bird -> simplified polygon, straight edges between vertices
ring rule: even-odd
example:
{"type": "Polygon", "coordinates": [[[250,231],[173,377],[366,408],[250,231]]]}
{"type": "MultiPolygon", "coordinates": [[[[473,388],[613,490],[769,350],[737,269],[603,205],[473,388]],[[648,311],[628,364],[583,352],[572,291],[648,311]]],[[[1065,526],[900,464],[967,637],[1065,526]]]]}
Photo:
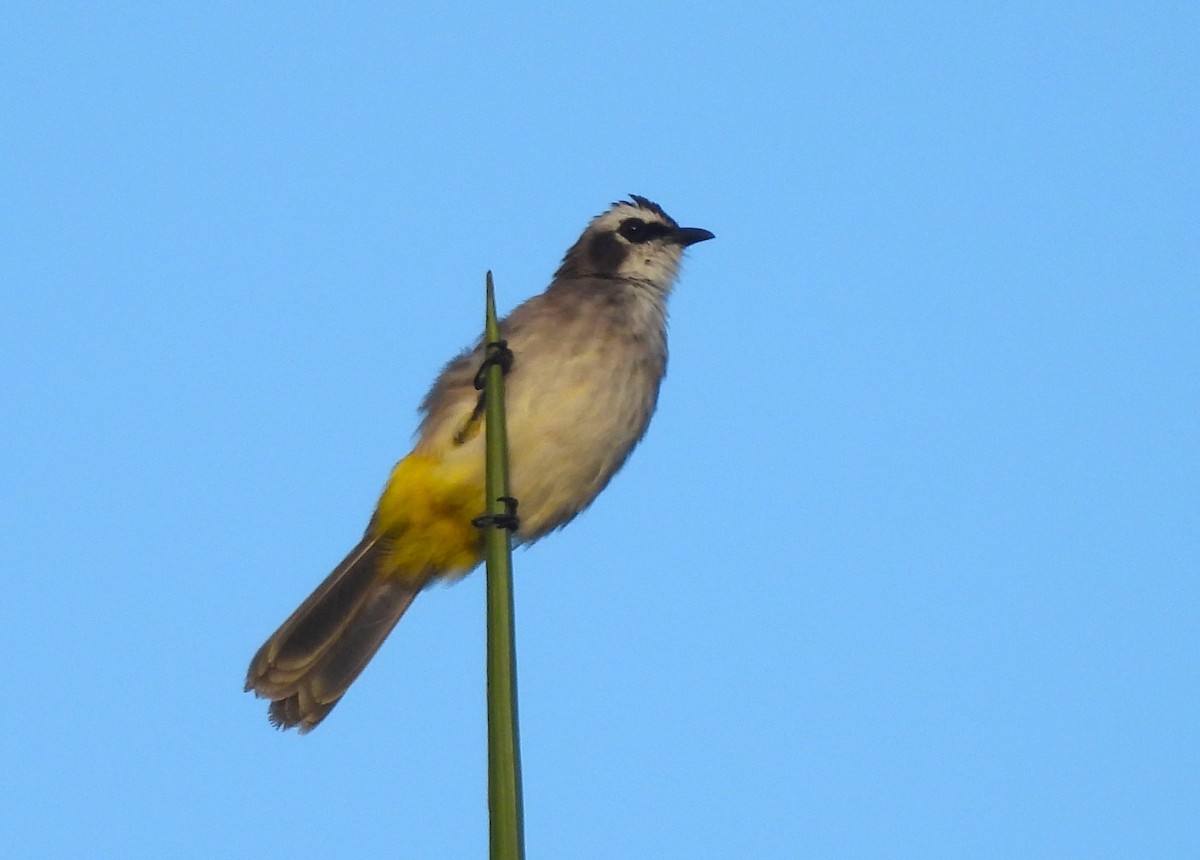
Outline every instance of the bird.
{"type": "MultiPolygon", "coordinates": [[[[567,524],[592,503],[623,465],[648,428],[667,367],[667,302],[676,282],[684,249],[715,237],[706,229],[679,226],[660,206],[641,196],[629,195],[592,219],[565,255],[546,290],[516,307],[499,325],[508,353],[505,382],[511,494],[519,505],[512,536],[515,545],[530,544],[567,524]]],[[[412,451],[393,467],[361,540],[258,650],[250,663],[244,689],[270,701],[267,718],[274,727],[307,733],[324,720],[367,665],[419,593],[433,581],[455,582],[481,563],[484,531],[472,522],[485,510],[484,395],[474,384],[488,347],[482,338],[445,365],[420,405],[421,418],[412,451]]]]}

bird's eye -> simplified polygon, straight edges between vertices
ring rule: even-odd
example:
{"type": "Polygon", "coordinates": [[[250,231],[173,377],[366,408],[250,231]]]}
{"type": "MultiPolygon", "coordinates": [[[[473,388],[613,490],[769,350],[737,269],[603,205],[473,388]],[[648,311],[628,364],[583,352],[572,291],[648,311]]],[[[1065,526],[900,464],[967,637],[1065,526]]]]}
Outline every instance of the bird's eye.
{"type": "Polygon", "coordinates": [[[656,222],[648,223],[639,218],[627,218],[622,221],[617,232],[630,243],[638,244],[647,242],[653,239],[664,235],[668,232],[665,226],[656,222]]]}
{"type": "Polygon", "coordinates": [[[622,221],[618,231],[625,239],[633,243],[643,241],[646,226],[645,222],[638,218],[629,218],[622,221]]]}

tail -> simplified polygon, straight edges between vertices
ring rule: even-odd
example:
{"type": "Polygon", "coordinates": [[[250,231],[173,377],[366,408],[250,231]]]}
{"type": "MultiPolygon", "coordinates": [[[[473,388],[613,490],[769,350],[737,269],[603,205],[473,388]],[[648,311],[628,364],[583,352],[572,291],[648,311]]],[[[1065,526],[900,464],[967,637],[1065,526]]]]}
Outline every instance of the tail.
{"type": "Polygon", "coordinates": [[[300,733],[308,733],[326,717],[374,655],[418,593],[421,587],[379,574],[377,563],[382,550],[376,538],[367,536],[261,647],[250,664],[245,689],[270,700],[269,721],[281,730],[299,726],[300,733]]]}

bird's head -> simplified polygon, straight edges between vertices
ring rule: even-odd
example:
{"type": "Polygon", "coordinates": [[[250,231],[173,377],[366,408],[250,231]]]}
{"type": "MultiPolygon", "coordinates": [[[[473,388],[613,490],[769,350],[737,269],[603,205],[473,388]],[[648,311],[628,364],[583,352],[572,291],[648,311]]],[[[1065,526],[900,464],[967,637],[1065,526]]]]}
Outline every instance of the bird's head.
{"type": "Polygon", "coordinates": [[[592,220],[579,239],[568,251],[556,275],[556,280],[591,277],[632,280],[645,283],[665,292],[669,290],[675,279],[683,251],[687,246],[713,238],[714,234],[707,230],[680,226],[656,204],[643,197],[632,195],[629,200],[618,202],[592,220]]]}

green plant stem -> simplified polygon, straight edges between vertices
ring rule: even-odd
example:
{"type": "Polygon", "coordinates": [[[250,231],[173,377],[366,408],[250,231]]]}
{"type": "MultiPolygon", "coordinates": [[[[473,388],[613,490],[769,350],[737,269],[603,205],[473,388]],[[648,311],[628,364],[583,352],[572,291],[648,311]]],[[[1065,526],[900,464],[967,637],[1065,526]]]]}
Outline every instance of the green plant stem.
{"type": "MultiPolygon", "coordinates": [[[[510,531],[494,521],[485,528],[487,595],[487,643],[488,773],[490,856],[493,860],[524,860],[522,799],[519,754],[510,531]]],[[[486,478],[487,514],[493,517],[511,513],[503,499],[510,496],[504,397],[504,370],[499,366],[491,363],[485,373],[486,433],[486,478]]],[[[485,343],[492,344],[501,340],[495,310],[492,274],[489,270],[486,279],[485,343]]]]}

